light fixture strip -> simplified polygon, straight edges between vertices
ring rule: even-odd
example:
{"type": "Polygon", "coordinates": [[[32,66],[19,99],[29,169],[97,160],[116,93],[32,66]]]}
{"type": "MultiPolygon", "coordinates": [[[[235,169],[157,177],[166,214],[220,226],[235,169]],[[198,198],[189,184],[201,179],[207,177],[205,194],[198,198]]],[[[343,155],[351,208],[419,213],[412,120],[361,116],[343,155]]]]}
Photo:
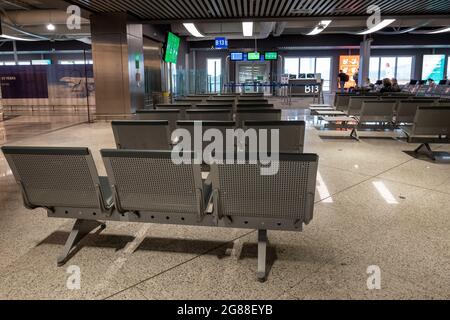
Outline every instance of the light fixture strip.
{"type": "Polygon", "coordinates": [[[186,29],[192,36],[200,38],[200,37],[204,37],[204,35],[200,33],[198,29],[196,27],[194,23],[183,23],[183,25],[186,29]]]}
{"type": "Polygon", "coordinates": [[[396,21],[395,19],[384,19],[386,20],[382,20],[381,22],[369,29],[358,33],[359,35],[363,35],[373,33],[378,31],[386,27],[396,21]]]}
{"type": "Polygon", "coordinates": [[[321,20],[318,25],[309,33],[306,35],[315,35],[319,34],[328,27],[332,20],[321,20]]]}

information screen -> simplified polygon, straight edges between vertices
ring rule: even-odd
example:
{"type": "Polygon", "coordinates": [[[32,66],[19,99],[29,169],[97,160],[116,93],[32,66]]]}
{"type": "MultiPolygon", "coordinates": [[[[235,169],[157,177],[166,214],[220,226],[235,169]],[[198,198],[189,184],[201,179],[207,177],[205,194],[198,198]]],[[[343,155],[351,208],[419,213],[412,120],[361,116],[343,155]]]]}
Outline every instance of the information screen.
{"type": "Polygon", "coordinates": [[[215,49],[228,49],[228,40],[225,38],[216,38],[215,41],[215,49]]]}
{"type": "Polygon", "coordinates": [[[264,56],[265,60],[278,60],[278,52],[265,52],[264,56]]]}
{"type": "Polygon", "coordinates": [[[180,45],[180,38],[174,34],[170,32],[168,34],[164,59],[165,62],[172,63],[176,64],[177,63],[179,47],[180,45]]]}
{"type": "Polygon", "coordinates": [[[230,55],[230,60],[233,61],[240,61],[244,60],[244,54],[241,52],[232,52],[230,55]]]}
{"type": "Polygon", "coordinates": [[[251,52],[249,53],[248,54],[248,61],[259,61],[261,58],[261,54],[258,52],[251,52]]]}

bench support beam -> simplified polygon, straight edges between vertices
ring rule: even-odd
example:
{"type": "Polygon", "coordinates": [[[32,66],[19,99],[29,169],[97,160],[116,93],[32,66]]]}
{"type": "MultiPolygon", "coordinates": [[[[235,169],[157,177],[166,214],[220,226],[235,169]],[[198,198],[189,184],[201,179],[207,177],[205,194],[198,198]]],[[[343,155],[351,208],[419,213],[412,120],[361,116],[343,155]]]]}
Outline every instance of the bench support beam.
{"type": "Polygon", "coordinates": [[[267,230],[258,230],[258,269],[257,276],[259,281],[261,282],[265,282],[267,277],[266,267],[267,261],[267,245],[268,239],[267,234],[267,230]]]}
{"type": "Polygon", "coordinates": [[[94,220],[86,220],[78,219],[75,223],[69,236],[64,247],[62,255],[58,258],[57,263],[59,267],[63,266],[69,259],[71,253],[75,247],[79,244],[82,239],[92,231],[99,227],[103,230],[106,226],[105,224],[94,220]]]}
{"type": "Polygon", "coordinates": [[[422,143],[414,152],[417,154],[422,154],[427,156],[433,160],[435,161],[436,159],[430,146],[429,143],[422,143]]]}

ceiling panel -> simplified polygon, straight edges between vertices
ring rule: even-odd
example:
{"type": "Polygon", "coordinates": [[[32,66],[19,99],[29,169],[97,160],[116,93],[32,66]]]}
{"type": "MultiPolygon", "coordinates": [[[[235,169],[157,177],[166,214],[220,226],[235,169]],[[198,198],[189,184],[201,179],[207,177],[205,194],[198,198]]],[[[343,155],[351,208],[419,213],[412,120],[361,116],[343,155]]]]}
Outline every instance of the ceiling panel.
{"type": "Polygon", "coordinates": [[[201,19],[211,20],[218,19],[229,19],[257,17],[263,18],[306,17],[326,16],[330,17],[343,16],[355,16],[366,15],[366,11],[369,5],[376,4],[381,8],[383,15],[443,15],[450,14],[450,1],[445,0],[329,0],[69,0],[72,4],[77,4],[86,9],[96,13],[121,11],[126,12],[143,20],[178,20],[201,19]]]}

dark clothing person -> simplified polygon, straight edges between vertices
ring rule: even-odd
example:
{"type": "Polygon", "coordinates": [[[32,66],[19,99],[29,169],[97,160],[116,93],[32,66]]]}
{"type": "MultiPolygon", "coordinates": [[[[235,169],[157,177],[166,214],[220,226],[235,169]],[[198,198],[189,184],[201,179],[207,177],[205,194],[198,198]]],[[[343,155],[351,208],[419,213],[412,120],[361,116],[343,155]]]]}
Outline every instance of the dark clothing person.
{"type": "Polygon", "coordinates": [[[344,93],[345,91],[345,85],[349,80],[349,76],[341,71],[338,75],[339,82],[340,86],[341,93],[344,93]]]}

